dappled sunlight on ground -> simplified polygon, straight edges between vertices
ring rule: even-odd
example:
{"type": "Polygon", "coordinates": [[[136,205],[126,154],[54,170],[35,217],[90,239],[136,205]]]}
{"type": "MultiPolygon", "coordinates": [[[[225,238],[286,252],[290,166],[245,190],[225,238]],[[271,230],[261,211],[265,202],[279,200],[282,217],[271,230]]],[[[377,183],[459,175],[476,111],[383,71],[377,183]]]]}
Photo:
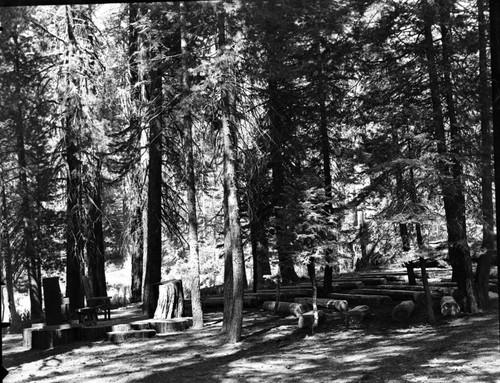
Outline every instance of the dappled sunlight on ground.
{"type": "Polygon", "coordinates": [[[292,317],[285,318],[254,310],[245,314],[244,340],[239,344],[225,345],[220,334],[220,314],[208,314],[206,327],[197,333],[193,330],[118,344],[105,341],[95,342],[80,342],[46,351],[26,350],[19,346],[20,337],[9,335],[4,338],[4,363],[10,372],[5,382],[30,383],[127,382],[312,382],[495,382],[500,373],[500,357],[498,342],[498,316],[494,314],[481,316],[465,316],[443,321],[434,326],[420,324],[404,327],[384,327],[380,325],[352,330],[347,330],[340,319],[321,327],[313,337],[305,330],[297,330],[297,319],[292,317]]]}

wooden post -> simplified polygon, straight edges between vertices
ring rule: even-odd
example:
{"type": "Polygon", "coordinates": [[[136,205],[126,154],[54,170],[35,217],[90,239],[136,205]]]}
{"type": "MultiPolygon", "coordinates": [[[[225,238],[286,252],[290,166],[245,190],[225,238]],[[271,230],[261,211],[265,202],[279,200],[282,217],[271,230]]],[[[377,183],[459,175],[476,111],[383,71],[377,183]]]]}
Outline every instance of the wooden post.
{"type": "Polygon", "coordinates": [[[164,319],[179,318],[183,316],[184,306],[184,300],[182,284],[182,280],[171,280],[163,282],[159,285],[159,296],[158,301],[154,315],[154,319],[164,319]]]}
{"type": "Polygon", "coordinates": [[[422,257],[420,257],[420,264],[422,276],[422,280],[425,294],[425,300],[427,308],[428,316],[429,323],[433,323],[435,322],[435,318],[432,305],[433,305],[432,298],[428,282],[428,279],[426,269],[425,259],[422,257]]]}
{"type": "Polygon", "coordinates": [[[408,281],[409,285],[416,285],[416,280],[414,272],[413,264],[411,262],[407,262],[403,265],[406,267],[408,276],[408,281]]]}

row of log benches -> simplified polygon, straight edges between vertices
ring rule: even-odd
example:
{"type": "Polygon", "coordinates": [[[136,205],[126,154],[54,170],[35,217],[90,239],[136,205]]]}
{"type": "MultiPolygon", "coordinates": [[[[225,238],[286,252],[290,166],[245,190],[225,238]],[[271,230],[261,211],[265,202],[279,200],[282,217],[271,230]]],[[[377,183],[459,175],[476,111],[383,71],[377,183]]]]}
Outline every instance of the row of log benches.
{"type": "MultiPolygon", "coordinates": [[[[407,273],[403,272],[385,272],[381,273],[367,273],[342,277],[333,281],[332,286],[332,292],[325,298],[317,298],[317,307],[332,309],[343,313],[347,327],[358,325],[370,312],[370,308],[385,305],[395,305],[392,311],[392,320],[400,322],[407,322],[417,307],[423,303],[425,298],[424,288],[422,284],[408,285],[407,273]]],[[[261,307],[266,310],[288,315],[295,315],[298,319],[298,327],[310,327],[313,321],[312,302],[312,288],[311,283],[303,283],[295,286],[282,286],[280,290],[279,303],[277,309],[275,300],[277,292],[273,289],[260,290],[256,293],[246,292],[244,296],[244,307],[261,307]]],[[[449,276],[450,270],[437,269],[427,271],[438,277],[433,279],[429,286],[433,300],[438,300],[441,314],[445,316],[455,315],[461,310],[453,297],[457,285],[448,278],[439,278],[439,275],[449,276]]],[[[223,304],[223,296],[208,295],[202,297],[203,309],[218,308],[223,304]]],[[[490,279],[490,291],[498,292],[498,279],[490,279]]],[[[320,322],[325,316],[325,311],[319,310],[319,316],[320,322]]],[[[420,273],[415,272],[416,279],[420,278],[420,273]]]]}

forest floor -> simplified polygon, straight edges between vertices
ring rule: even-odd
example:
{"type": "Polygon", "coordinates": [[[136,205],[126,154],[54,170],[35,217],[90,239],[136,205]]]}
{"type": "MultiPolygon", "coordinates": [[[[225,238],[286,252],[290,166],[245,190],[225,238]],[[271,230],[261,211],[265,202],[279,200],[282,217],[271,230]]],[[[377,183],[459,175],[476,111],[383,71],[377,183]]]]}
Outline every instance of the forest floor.
{"type": "MultiPolygon", "coordinates": [[[[203,382],[406,382],[500,382],[500,361],[498,297],[491,301],[493,306],[489,313],[478,315],[460,315],[450,318],[440,318],[432,326],[425,322],[424,310],[420,310],[407,325],[396,324],[390,320],[391,307],[380,307],[357,329],[347,329],[341,314],[330,314],[313,336],[310,331],[297,329],[297,318],[276,316],[258,309],[245,310],[242,342],[232,345],[224,344],[220,331],[222,320],[222,313],[205,313],[205,329],[196,331],[190,329],[184,332],[116,344],[108,341],[78,342],[48,350],[28,350],[22,347],[22,334],[2,334],[2,363],[9,371],[4,383],[17,383],[142,382],[203,382]]],[[[138,305],[112,310],[112,317],[122,318],[122,322],[136,318],[140,313],[138,305]]]]}

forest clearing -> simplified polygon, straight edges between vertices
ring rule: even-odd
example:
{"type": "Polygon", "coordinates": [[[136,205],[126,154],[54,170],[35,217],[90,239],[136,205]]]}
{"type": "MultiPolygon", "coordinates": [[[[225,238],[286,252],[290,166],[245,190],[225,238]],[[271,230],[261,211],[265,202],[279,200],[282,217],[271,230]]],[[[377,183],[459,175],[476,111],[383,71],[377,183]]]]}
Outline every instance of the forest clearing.
{"type": "Polygon", "coordinates": [[[69,4],[30,5],[28,0],[0,2],[0,58],[0,233],[3,364],[8,367],[7,381],[34,382],[280,381],[491,382],[498,376],[498,191],[495,174],[500,168],[500,57],[500,0],[228,0],[69,4]]]}
{"type": "MultiPolygon", "coordinates": [[[[461,315],[457,317],[442,319],[432,326],[422,321],[422,315],[413,318],[409,325],[403,326],[390,321],[390,310],[378,310],[366,325],[357,329],[348,329],[339,317],[323,322],[312,337],[309,329],[298,330],[295,316],[276,316],[258,309],[245,310],[242,342],[235,344],[225,344],[220,335],[222,316],[220,312],[205,313],[205,326],[203,330],[193,330],[145,339],[134,339],[119,343],[107,341],[89,342],[82,341],[46,350],[28,350],[22,346],[21,335],[9,335],[3,338],[3,362],[10,372],[4,383],[42,383],[85,382],[107,383],[144,382],[221,382],[228,383],[251,382],[395,382],[418,382],[495,383],[499,381],[500,366],[498,332],[498,304],[494,304],[491,312],[478,316],[461,315]]],[[[114,310],[111,317],[119,316],[121,322],[142,314],[138,305],[114,310]]]]}

